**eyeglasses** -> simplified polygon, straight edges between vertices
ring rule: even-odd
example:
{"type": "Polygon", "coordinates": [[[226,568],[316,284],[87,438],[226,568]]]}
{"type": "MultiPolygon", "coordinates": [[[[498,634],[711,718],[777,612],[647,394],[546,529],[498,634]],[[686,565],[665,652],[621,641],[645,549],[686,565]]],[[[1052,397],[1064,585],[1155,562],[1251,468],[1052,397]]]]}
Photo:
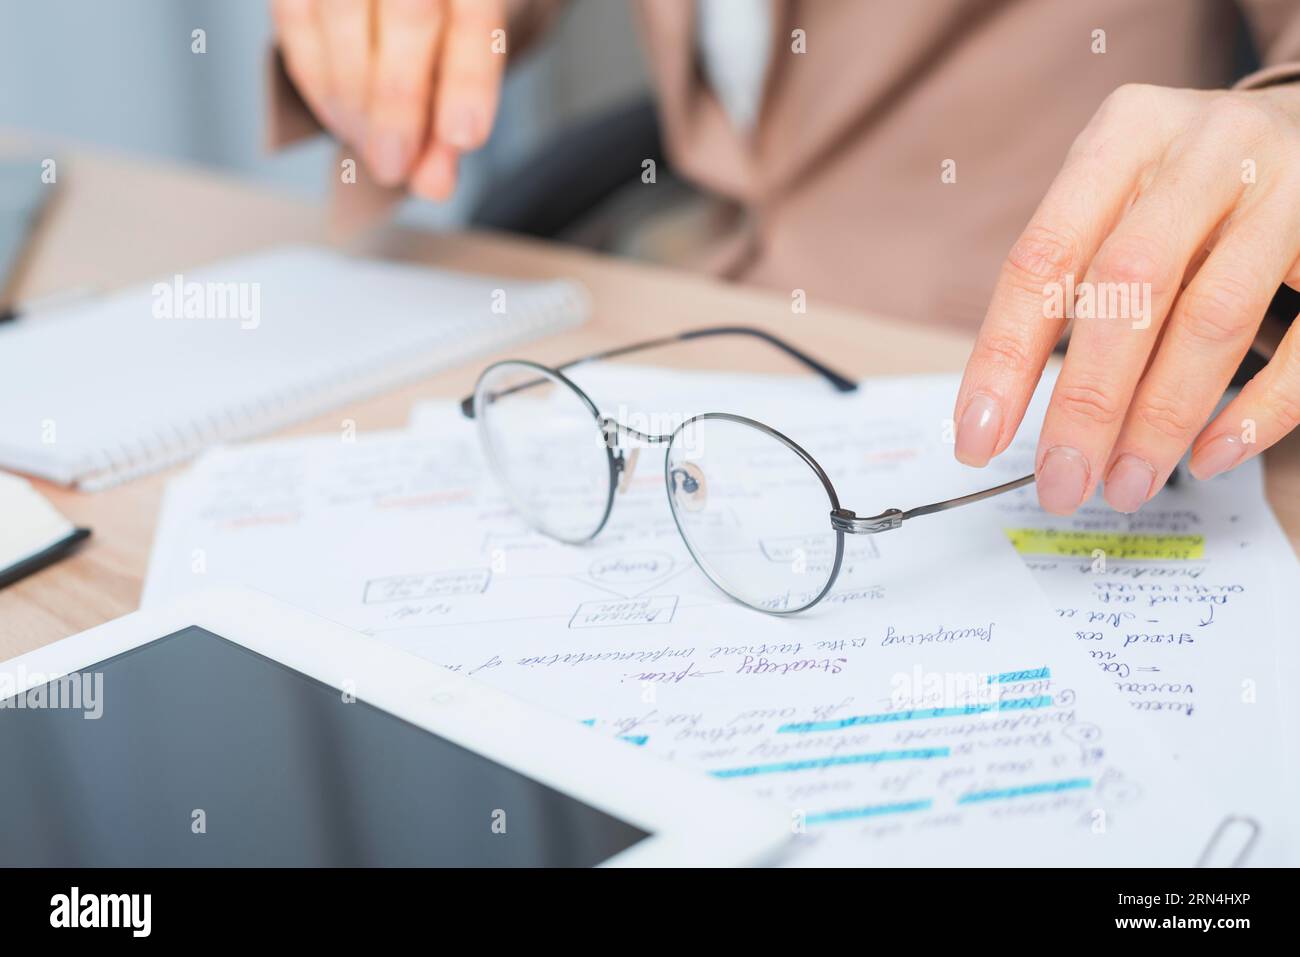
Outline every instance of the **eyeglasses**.
{"type": "Polygon", "coordinates": [[[844,563],[845,535],[873,534],[898,528],[907,520],[975,502],[1025,486],[1034,480],[1033,474],[982,491],[905,510],[894,508],[864,518],[842,506],[830,478],[814,458],[787,436],[758,421],[735,414],[712,412],[695,415],[664,434],[639,431],[606,415],[563,372],[581,364],[681,342],[723,336],[745,336],[765,342],[793,358],[842,393],[856,392],[856,383],[772,334],[750,327],[708,327],[605,351],[551,367],[524,360],[504,360],[488,366],[480,375],[473,394],[460,403],[463,414],[476,420],[481,443],[490,468],[511,503],[531,527],[563,543],[582,544],[595,538],[607,524],[616,496],[627,489],[641,449],[628,442],[665,446],[664,476],[670,509],[680,536],[697,565],[720,590],[743,605],[772,614],[794,614],[811,608],[830,592],[844,563]],[[780,485],[779,504],[767,491],[773,483],[780,485]]]}

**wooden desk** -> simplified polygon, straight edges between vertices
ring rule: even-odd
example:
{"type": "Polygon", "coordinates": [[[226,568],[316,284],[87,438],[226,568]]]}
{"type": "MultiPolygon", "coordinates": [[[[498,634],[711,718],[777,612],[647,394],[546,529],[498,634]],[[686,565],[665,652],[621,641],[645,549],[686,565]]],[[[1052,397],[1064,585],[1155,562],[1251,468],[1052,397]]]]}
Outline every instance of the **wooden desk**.
{"type": "MultiPolygon", "coordinates": [[[[524,277],[570,276],[584,282],[594,297],[594,319],[579,329],[510,352],[551,362],[651,335],[705,324],[745,323],[776,330],[857,375],[961,371],[969,349],[969,338],[810,302],[806,314],[792,314],[788,297],[600,256],[563,246],[483,234],[436,235],[392,228],[349,247],[359,252],[436,264],[449,268],[524,277]]],[[[205,262],[284,242],[326,242],[322,209],[196,170],[59,150],[61,193],[40,235],[19,291],[26,298],[81,285],[118,286],[184,271],[205,262]]],[[[92,527],[95,535],[75,556],[0,592],[0,661],[134,610],[138,605],[163,487],[175,468],[94,495],[36,483],[70,520],[92,527]]],[[[343,418],[356,420],[358,431],[403,426],[414,402],[433,397],[462,396],[487,358],[392,392],[333,410],[286,433],[335,432],[343,418]]],[[[1268,495],[1294,545],[1300,548],[1300,435],[1294,435],[1268,454],[1268,495]]],[[[683,348],[652,354],[667,365],[793,372],[789,363],[760,346],[728,342],[725,350],[683,348]]]]}

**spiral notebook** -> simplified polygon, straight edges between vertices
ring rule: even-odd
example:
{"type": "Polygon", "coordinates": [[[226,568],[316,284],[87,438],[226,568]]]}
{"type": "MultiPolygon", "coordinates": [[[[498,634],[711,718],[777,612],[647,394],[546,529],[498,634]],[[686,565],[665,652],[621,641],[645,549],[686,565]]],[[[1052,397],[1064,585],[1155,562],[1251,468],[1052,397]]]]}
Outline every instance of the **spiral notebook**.
{"type": "Polygon", "coordinates": [[[183,460],[211,444],[253,436],[477,357],[580,324],[589,310],[583,287],[568,281],[525,282],[449,272],[419,266],[355,258],[317,247],[282,247],[114,293],[101,299],[0,324],[0,466],[93,491],[183,460]]]}

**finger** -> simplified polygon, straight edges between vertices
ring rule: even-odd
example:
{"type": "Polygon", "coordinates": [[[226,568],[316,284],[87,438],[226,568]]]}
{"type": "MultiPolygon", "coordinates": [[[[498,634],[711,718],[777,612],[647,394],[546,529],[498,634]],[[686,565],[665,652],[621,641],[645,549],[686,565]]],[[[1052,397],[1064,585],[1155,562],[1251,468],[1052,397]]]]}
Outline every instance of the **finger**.
{"type": "MultiPolygon", "coordinates": [[[[1074,324],[1065,362],[1057,380],[1039,438],[1036,485],[1041,507],[1055,514],[1070,514],[1092,494],[1102,475],[1159,332],[1177,296],[1184,270],[1241,194],[1238,141],[1210,121],[1170,149],[1171,161],[1157,171],[1152,182],[1100,247],[1080,284],[1074,324]]],[[[1132,490],[1139,478],[1122,476],[1115,488],[1132,490]]]]}
{"type": "Polygon", "coordinates": [[[1300,424],[1300,333],[1293,322],[1273,358],[1243,389],[1205,430],[1196,444],[1191,458],[1190,469],[1195,478],[1206,480],[1238,465],[1274,444],[1300,424]]]}
{"type": "Polygon", "coordinates": [[[365,148],[367,164],[378,181],[385,185],[395,185],[407,178],[425,141],[431,107],[436,55],[446,16],[444,0],[380,0],[378,11],[378,41],[368,113],[369,130],[365,148]]]}
{"type": "Polygon", "coordinates": [[[1104,492],[1107,502],[1122,513],[1135,511],[1161,489],[1197,432],[1207,420],[1247,351],[1272,297],[1290,265],[1282,249],[1296,249],[1296,228],[1276,204],[1230,224],[1201,268],[1175,303],[1155,357],[1139,384],[1106,470],[1104,492]]]}
{"type": "Polygon", "coordinates": [[[1063,167],[1003,264],[986,316],[965,371],[955,407],[956,436],[955,455],[962,463],[983,467],[990,458],[1004,450],[1014,436],[1047,359],[1065,327],[1064,309],[1054,310],[1047,293],[1065,288],[1066,278],[1081,276],[1133,193],[1146,158],[1142,137],[1126,135],[1133,122],[1104,107],[1074,143],[1063,167]]]}
{"type": "Polygon", "coordinates": [[[479,148],[486,142],[495,116],[506,59],[504,46],[497,42],[499,35],[493,32],[504,29],[505,14],[503,0],[449,0],[449,26],[438,68],[437,86],[433,120],[434,138],[463,152],[479,148]]]}
{"type": "Polygon", "coordinates": [[[370,77],[370,0],[318,0],[318,15],[330,77],[331,100],[326,108],[338,117],[342,139],[354,144],[363,142],[365,134],[365,113],[370,77]]]}
{"type": "Polygon", "coordinates": [[[317,18],[317,0],[273,0],[272,13],[279,45],[283,53],[285,67],[298,92],[319,120],[333,131],[341,133],[338,116],[330,112],[328,105],[331,98],[331,86],[323,38],[317,18]]]}
{"type": "Polygon", "coordinates": [[[454,148],[442,143],[434,143],[426,151],[419,161],[411,180],[411,189],[416,194],[435,201],[444,201],[453,194],[457,175],[458,152],[454,148]]]}

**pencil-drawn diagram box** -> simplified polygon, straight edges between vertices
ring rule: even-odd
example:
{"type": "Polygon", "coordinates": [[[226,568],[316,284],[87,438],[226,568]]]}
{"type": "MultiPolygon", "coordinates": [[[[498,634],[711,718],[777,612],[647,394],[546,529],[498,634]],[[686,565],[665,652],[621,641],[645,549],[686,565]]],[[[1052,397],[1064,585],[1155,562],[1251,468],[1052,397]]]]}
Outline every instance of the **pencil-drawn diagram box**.
{"type": "Polygon", "coordinates": [[[624,599],[590,601],[581,603],[569,622],[569,628],[580,628],[671,623],[679,599],[675,596],[653,596],[624,599]]]}
{"type": "Polygon", "coordinates": [[[592,562],[588,570],[589,577],[593,580],[616,588],[629,585],[648,584],[672,574],[678,563],[670,554],[660,551],[642,550],[601,557],[592,562]]]}
{"type": "Polygon", "coordinates": [[[393,576],[369,580],[366,584],[363,601],[368,604],[396,601],[409,601],[463,595],[480,594],[486,590],[491,580],[491,570],[487,568],[472,568],[413,575],[393,576]]]}

